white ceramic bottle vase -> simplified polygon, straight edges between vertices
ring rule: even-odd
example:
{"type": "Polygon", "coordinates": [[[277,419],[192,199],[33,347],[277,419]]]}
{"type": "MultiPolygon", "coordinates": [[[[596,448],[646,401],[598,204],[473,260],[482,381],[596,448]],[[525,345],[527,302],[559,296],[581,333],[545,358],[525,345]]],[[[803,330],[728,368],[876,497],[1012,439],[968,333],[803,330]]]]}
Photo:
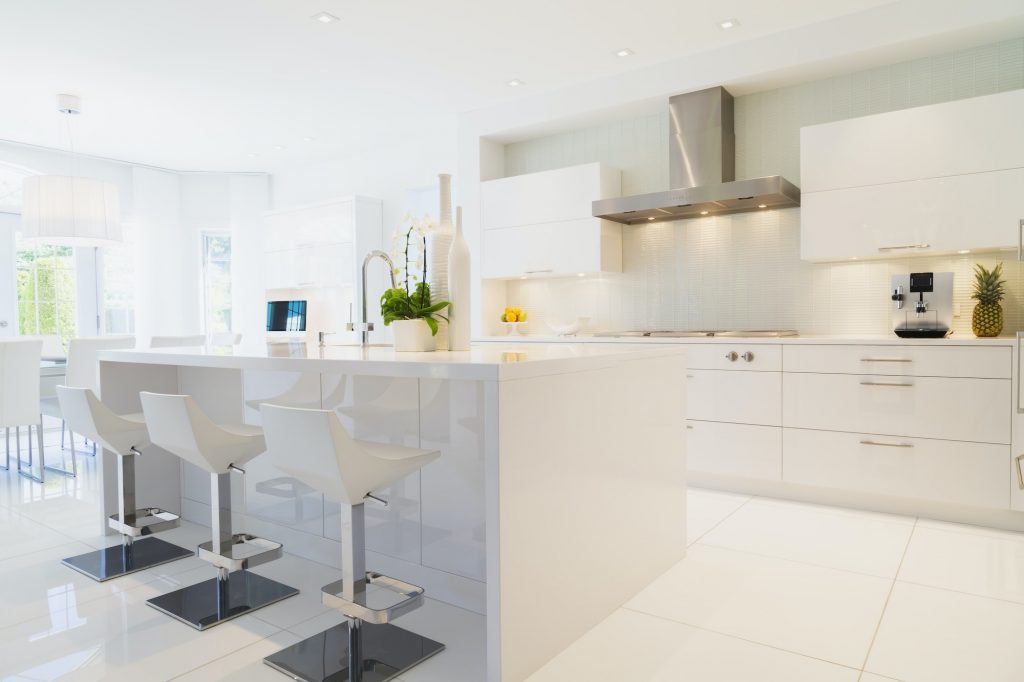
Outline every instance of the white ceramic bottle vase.
{"type": "MultiPolygon", "coordinates": [[[[444,300],[449,300],[449,266],[448,261],[450,248],[454,234],[452,218],[451,174],[439,174],[440,218],[438,225],[430,234],[428,241],[428,281],[431,291],[431,299],[434,303],[444,300]]],[[[435,338],[438,351],[448,349],[448,323],[438,318],[438,332],[435,338]]],[[[446,317],[448,312],[442,312],[446,317]]]]}
{"type": "Polygon", "coordinates": [[[469,350],[471,331],[471,303],[470,250],[463,234],[462,207],[456,208],[456,225],[454,237],[451,244],[448,261],[449,275],[449,299],[452,304],[449,314],[450,323],[449,328],[448,348],[452,351],[469,350]]]}

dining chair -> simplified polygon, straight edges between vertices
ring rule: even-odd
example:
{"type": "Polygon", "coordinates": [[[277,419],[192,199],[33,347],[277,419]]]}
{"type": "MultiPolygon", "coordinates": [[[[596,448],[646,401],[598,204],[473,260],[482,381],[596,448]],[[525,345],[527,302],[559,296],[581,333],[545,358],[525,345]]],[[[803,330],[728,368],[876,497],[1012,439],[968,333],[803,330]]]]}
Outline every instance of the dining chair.
{"type": "Polygon", "coordinates": [[[45,462],[43,456],[41,418],[38,410],[40,390],[40,367],[43,343],[41,339],[10,339],[0,340],[0,424],[5,430],[6,456],[4,470],[10,470],[10,428],[14,426],[16,434],[16,456],[18,473],[38,482],[43,482],[45,462]],[[28,426],[29,454],[29,471],[22,470],[20,431],[21,426],[28,426]],[[40,473],[37,477],[32,470],[32,426],[35,426],[40,453],[40,473]]]}

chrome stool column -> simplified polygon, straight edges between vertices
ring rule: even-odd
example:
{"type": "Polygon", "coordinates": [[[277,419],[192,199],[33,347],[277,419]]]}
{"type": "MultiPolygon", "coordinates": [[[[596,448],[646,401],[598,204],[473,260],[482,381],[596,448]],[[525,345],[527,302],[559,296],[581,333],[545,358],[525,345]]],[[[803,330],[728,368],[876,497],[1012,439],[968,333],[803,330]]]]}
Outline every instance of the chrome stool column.
{"type": "Polygon", "coordinates": [[[298,594],[297,589],[246,570],[281,557],[282,544],[244,533],[233,533],[231,518],[231,472],[245,473],[239,466],[265,451],[265,443],[259,428],[238,424],[223,426],[216,425],[203,413],[190,396],[166,395],[142,392],[140,396],[152,443],[211,473],[212,538],[198,546],[197,555],[218,569],[218,577],[147,600],[149,605],[199,630],[203,630],[298,594]]]}
{"type": "Polygon", "coordinates": [[[193,555],[192,551],[151,536],[155,533],[180,525],[178,515],[153,507],[137,508],[135,496],[135,457],[150,443],[146,426],[141,414],[117,415],[102,403],[89,388],[56,387],[61,412],[73,431],[87,436],[114,454],[118,465],[118,512],[108,518],[108,525],[122,536],[121,544],[61,560],[63,564],[100,582],[193,555]]]}
{"type": "Polygon", "coordinates": [[[440,452],[352,440],[333,411],[292,408],[264,404],[261,408],[269,451],[276,467],[293,478],[341,502],[342,579],[322,587],[322,603],[341,612],[350,621],[331,628],[268,657],[263,662],[297,680],[308,682],[382,682],[392,679],[445,648],[443,644],[393,625],[390,621],[421,606],[424,589],[365,569],[364,500],[382,501],[370,492],[394,483],[436,459],[440,452]],[[368,590],[369,585],[384,589],[368,590]]]}

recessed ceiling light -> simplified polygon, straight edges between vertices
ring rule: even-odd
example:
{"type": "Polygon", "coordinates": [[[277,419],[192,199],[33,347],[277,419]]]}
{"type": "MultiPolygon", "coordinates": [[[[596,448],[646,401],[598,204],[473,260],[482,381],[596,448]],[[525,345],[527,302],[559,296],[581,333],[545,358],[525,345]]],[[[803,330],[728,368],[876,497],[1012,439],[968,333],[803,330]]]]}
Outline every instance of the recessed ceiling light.
{"type": "Polygon", "coordinates": [[[283,145],[275,145],[274,144],[273,149],[277,151],[281,151],[285,149],[285,146],[283,145]]]}
{"type": "Polygon", "coordinates": [[[522,80],[517,79],[513,79],[506,82],[506,85],[510,87],[516,87],[521,86],[525,84],[522,80]]]}
{"type": "Polygon", "coordinates": [[[767,208],[767,205],[765,204],[759,204],[758,207],[759,209],[763,209],[767,208]]]}
{"type": "Polygon", "coordinates": [[[320,12],[310,17],[314,20],[325,24],[340,20],[339,17],[326,12],[320,12]]]}
{"type": "Polygon", "coordinates": [[[701,215],[708,215],[709,211],[705,210],[700,212],[701,215]]]}
{"type": "Polygon", "coordinates": [[[624,48],[616,51],[615,55],[619,57],[627,57],[632,56],[636,53],[634,51],[628,48],[624,48]]]}
{"type": "Polygon", "coordinates": [[[722,30],[728,30],[736,27],[740,25],[739,19],[734,18],[730,18],[718,22],[718,27],[722,30]]]}
{"type": "Polygon", "coordinates": [[[315,138],[308,136],[301,138],[303,142],[310,142],[314,141],[315,138]]]}

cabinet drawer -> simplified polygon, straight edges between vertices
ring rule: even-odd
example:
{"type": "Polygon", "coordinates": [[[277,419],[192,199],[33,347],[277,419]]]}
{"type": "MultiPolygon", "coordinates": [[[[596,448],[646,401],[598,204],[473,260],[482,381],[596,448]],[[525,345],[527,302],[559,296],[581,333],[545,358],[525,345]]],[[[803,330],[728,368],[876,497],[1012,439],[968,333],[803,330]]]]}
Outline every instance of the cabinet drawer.
{"type": "Polygon", "coordinates": [[[1010,379],[1012,367],[1012,355],[1010,347],[956,346],[945,347],[889,345],[788,345],[783,350],[783,366],[786,372],[801,372],[911,376],[962,377],[1010,379]]]}
{"type": "Polygon", "coordinates": [[[687,461],[689,470],[769,480],[780,480],[782,471],[782,428],[776,427],[688,420],[687,426],[687,461]]]}
{"type": "Polygon", "coordinates": [[[743,344],[741,340],[737,343],[722,344],[718,343],[687,344],[688,367],[703,369],[778,371],[782,370],[782,346],[776,345],[743,344]]]}
{"type": "Polygon", "coordinates": [[[692,369],[687,373],[687,415],[688,419],[774,426],[781,425],[781,404],[782,374],[777,372],[742,372],[692,369]]]}
{"type": "Polygon", "coordinates": [[[1010,395],[1010,380],[997,379],[952,378],[795,373],[785,372],[783,382],[783,425],[791,427],[1008,444],[1011,436],[1010,395]]]}
{"type": "Polygon", "coordinates": [[[787,482],[1001,509],[1009,506],[1007,476],[1008,446],[908,438],[892,438],[861,434],[828,432],[786,428],[783,432],[784,469],[783,480],[787,482]]]}

